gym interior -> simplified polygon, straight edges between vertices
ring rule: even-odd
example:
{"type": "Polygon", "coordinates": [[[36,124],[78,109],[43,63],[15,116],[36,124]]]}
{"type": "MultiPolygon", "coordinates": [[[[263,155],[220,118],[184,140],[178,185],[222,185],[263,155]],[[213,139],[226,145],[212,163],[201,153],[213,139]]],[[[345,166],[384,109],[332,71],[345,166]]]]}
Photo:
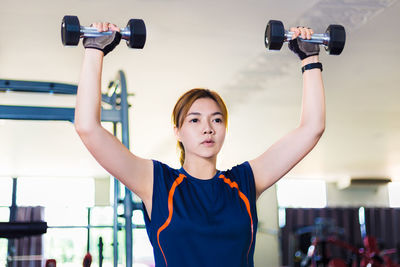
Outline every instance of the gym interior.
{"type": "Polygon", "coordinates": [[[330,24],[342,24],[346,31],[346,42],[341,55],[331,55],[321,46],[320,60],[322,64],[326,103],[326,129],[320,141],[311,153],[277,183],[264,192],[257,202],[258,225],[254,259],[255,266],[399,266],[400,260],[400,78],[399,36],[395,27],[400,24],[400,0],[329,1],[325,0],[274,1],[270,0],[238,1],[195,1],[191,0],[115,1],[52,1],[48,0],[20,1],[3,0],[0,18],[0,266],[82,266],[88,260],[92,266],[154,266],[153,251],[146,232],[140,199],[110,176],[96,161],[80,141],[73,124],[76,93],[84,51],[81,40],[77,46],[63,46],[60,30],[64,15],[77,16],[82,27],[98,21],[108,21],[124,28],[130,19],[143,19],[146,29],[146,39],[143,49],[131,48],[126,40],[104,59],[102,82],[102,125],[132,151],[144,158],[160,160],[175,168],[180,168],[171,118],[172,109],[179,96],[190,88],[203,87],[218,91],[228,105],[229,119],[227,135],[217,163],[217,169],[226,169],[256,157],[282,136],[297,126],[301,107],[302,77],[299,61],[285,45],[277,52],[265,47],[265,29],[269,20],[281,20],[287,29],[301,25],[313,28],[316,33],[324,33],[330,24]]]}

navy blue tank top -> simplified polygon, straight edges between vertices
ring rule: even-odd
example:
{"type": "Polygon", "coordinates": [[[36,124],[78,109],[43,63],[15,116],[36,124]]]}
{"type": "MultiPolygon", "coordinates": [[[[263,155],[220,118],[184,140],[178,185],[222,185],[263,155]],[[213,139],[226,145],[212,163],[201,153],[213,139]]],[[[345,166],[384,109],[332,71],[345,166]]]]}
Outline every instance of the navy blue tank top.
{"type": "Polygon", "coordinates": [[[255,183],[252,170],[248,162],[238,165],[227,171],[218,171],[213,178],[206,180],[199,179],[191,176],[183,169],[174,169],[158,161],[153,161],[154,169],[154,178],[152,202],[151,221],[144,207],[146,229],[153,248],[156,267],[215,267],[219,266],[240,267],[254,267],[253,259],[257,226],[256,197],[255,183]]]}

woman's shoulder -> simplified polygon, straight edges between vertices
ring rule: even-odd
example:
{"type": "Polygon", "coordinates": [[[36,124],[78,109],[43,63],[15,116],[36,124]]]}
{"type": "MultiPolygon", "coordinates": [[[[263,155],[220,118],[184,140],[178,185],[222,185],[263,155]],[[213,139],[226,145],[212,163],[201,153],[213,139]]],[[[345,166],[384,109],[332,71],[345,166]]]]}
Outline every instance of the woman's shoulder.
{"type": "Polygon", "coordinates": [[[165,179],[174,179],[179,176],[179,169],[174,168],[163,162],[156,160],[153,159],[154,177],[161,177],[165,179]]]}
{"type": "Polygon", "coordinates": [[[246,161],[244,162],[236,165],[231,168],[224,171],[222,172],[225,173],[228,175],[243,177],[253,176],[253,173],[250,165],[248,161],[246,161]]]}
{"type": "Polygon", "coordinates": [[[248,197],[251,202],[251,203],[255,203],[256,199],[256,193],[255,182],[253,172],[250,165],[248,161],[246,161],[242,163],[235,166],[230,169],[227,170],[222,173],[224,176],[232,182],[234,182],[238,185],[238,189],[248,197]]]}

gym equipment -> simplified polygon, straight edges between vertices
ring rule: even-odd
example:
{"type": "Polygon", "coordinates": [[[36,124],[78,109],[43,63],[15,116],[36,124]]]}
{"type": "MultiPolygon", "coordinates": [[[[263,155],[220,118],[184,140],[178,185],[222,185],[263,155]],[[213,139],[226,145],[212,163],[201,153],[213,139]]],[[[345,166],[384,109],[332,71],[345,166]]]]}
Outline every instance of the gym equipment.
{"type": "Polygon", "coordinates": [[[92,257],[90,253],[88,251],[83,260],[83,267],[90,267],[92,262],[92,257]]]}
{"type": "Polygon", "coordinates": [[[294,254],[301,267],[317,266],[322,267],[343,267],[348,266],[373,267],[400,267],[400,265],[393,262],[389,255],[397,253],[397,249],[388,249],[380,251],[375,237],[369,236],[365,236],[363,239],[364,248],[358,248],[344,241],[340,236],[344,234],[344,230],[334,226],[333,221],[325,218],[317,218],[314,226],[307,226],[297,230],[297,234],[311,233],[311,237],[310,244],[307,249],[307,253],[305,255],[300,249],[294,254]],[[350,253],[352,257],[346,261],[339,258],[331,258],[332,251],[328,248],[328,244],[341,248],[350,253]]]}
{"type": "Polygon", "coordinates": [[[46,233],[48,228],[46,222],[38,221],[40,222],[0,222],[0,238],[8,238],[6,239],[18,238],[36,235],[40,235],[46,233]]]}
{"type": "Polygon", "coordinates": [[[342,267],[343,263],[343,260],[336,257],[333,257],[331,249],[328,245],[334,243],[332,239],[337,240],[344,235],[344,230],[338,227],[336,227],[334,221],[328,218],[315,218],[315,225],[306,226],[301,228],[296,231],[296,235],[300,242],[299,243],[300,246],[295,253],[295,261],[298,262],[300,267],[316,266],[323,267],[342,267]]]}
{"type": "Polygon", "coordinates": [[[56,260],[54,259],[48,259],[47,261],[46,259],[45,267],[56,267],[56,260]]]}
{"type": "Polygon", "coordinates": [[[99,252],[99,267],[102,267],[103,265],[104,256],[103,255],[103,249],[104,245],[102,237],[99,237],[99,241],[98,245],[99,249],[98,254],[99,252]]]}
{"type": "MultiPolygon", "coordinates": [[[[340,55],[345,46],[346,36],[345,29],[342,25],[330,24],[324,34],[315,34],[311,35],[311,39],[303,39],[299,37],[302,41],[307,42],[323,45],[326,51],[330,55],[340,55]]],[[[277,20],[270,20],[266,27],[264,38],[266,48],[270,50],[280,50],[284,42],[288,42],[291,40],[294,33],[289,31],[285,30],[282,22],[277,20]]]]}
{"type": "MultiPolygon", "coordinates": [[[[113,31],[99,32],[95,27],[89,27],[81,26],[79,20],[77,16],[67,16],[69,15],[63,17],[61,25],[61,34],[62,42],[64,46],[77,46],[81,37],[98,37],[102,36],[111,35],[113,31]]],[[[121,28],[120,32],[122,36],[122,39],[126,40],[128,47],[132,48],[141,49],[144,47],[146,40],[146,28],[143,20],[139,19],[130,19],[125,28],[121,28]]]]}
{"type": "MultiPolygon", "coordinates": [[[[132,222],[132,210],[143,209],[143,205],[132,200],[132,191],[126,188],[122,188],[121,183],[116,179],[114,179],[113,233],[113,266],[117,267],[118,265],[120,242],[119,231],[123,229],[125,234],[124,240],[126,253],[124,266],[131,267],[133,263],[133,228],[145,228],[145,225],[134,225],[132,222]],[[120,207],[122,207],[123,213],[118,213],[120,207]],[[124,220],[123,222],[119,221],[121,216],[124,220]],[[124,190],[123,197],[121,191],[124,190]]],[[[109,85],[108,92],[101,96],[102,103],[106,103],[101,111],[101,122],[113,122],[113,134],[116,136],[121,136],[122,143],[129,149],[129,109],[131,106],[128,102],[128,91],[125,73],[121,70],[117,72],[117,76],[109,85]]],[[[68,121],[74,122],[74,108],[54,107],[26,106],[22,106],[0,105],[0,119],[23,120],[68,121]]],[[[39,93],[63,94],[74,95],[77,91],[77,85],[50,82],[44,82],[22,81],[0,79],[0,93],[9,91],[39,93]]]]}

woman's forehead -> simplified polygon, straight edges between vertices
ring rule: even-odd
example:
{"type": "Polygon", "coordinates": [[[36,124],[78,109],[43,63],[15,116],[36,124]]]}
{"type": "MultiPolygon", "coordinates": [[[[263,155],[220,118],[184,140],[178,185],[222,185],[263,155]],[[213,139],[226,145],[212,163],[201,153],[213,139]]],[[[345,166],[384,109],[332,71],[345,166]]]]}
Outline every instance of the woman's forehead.
{"type": "Polygon", "coordinates": [[[200,98],[193,102],[193,103],[188,112],[188,114],[193,113],[214,113],[218,112],[221,113],[221,110],[217,103],[213,99],[209,98],[200,98]]]}

